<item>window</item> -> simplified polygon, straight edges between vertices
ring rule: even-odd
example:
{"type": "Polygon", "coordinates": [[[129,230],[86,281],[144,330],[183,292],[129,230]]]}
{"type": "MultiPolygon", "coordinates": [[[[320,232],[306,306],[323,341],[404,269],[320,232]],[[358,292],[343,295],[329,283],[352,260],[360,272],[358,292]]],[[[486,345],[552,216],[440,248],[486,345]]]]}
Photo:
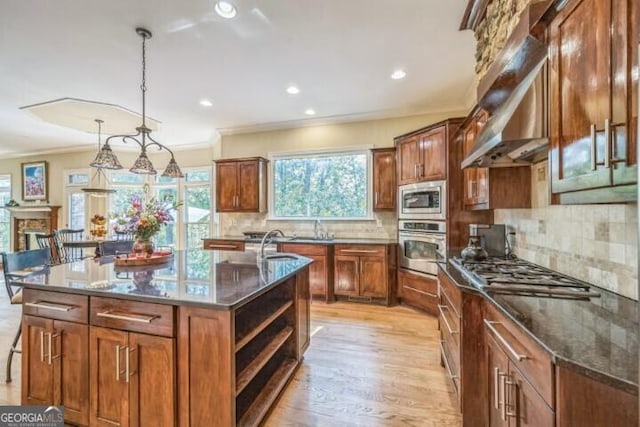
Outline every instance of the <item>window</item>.
{"type": "MultiPolygon", "coordinates": [[[[137,175],[127,172],[111,172],[110,182],[112,187],[117,192],[110,195],[108,211],[112,213],[124,211],[129,205],[132,194],[144,195],[143,184],[149,184],[153,196],[160,199],[169,196],[184,202],[180,215],[175,215],[175,221],[162,228],[155,238],[155,244],[187,249],[202,247],[202,238],[210,236],[212,232],[213,214],[211,193],[212,185],[211,181],[212,177],[211,167],[193,168],[184,170],[185,178],[179,180],[166,177],[137,175]]],[[[207,266],[201,265],[196,268],[207,270],[207,266]]]]}
{"type": "Polygon", "coordinates": [[[345,219],[368,218],[372,216],[369,200],[370,151],[350,151],[315,154],[279,156],[272,157],[272,210],[274,218],[324,218],[345,219]]]}
{"type": "Polygon", "coordinates": [[[11,199],[11,175],[6,174],[4,175],[0,175],[0,252],[10,250],[10,214],[9,210],[5,208],[5,204],[11,199]]]}
{"type": "Polygon", "coordinates": [[[64,172],[65,180],[65,190],[67,202],[65,208],[66,227],[77,230],[87,228],[87,220],[89,208],[88,198],[81,188],[88,187],[90,180],[90,170],[73,170],[64,172]]]}

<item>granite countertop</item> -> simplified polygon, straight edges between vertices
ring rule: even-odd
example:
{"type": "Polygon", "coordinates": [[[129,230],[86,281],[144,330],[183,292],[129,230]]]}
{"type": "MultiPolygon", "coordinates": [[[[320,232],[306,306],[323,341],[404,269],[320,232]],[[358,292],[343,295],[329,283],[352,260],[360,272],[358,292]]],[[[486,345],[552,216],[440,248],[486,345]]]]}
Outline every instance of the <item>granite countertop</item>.
{"type": "MultiPolygon", "coordinates": [[[[313,237],[297,236],[292,237],[275,237],[270,240],[274,243],[293,243],[316,244],[330,245],[337,244],[363,244],[382,245],[397,244],[397,239],[385,239],[363,238],[344,238],[322,239],[314,239],[313,237]]],[[[258,238],[249,238],[245,236],[223,236],[221,237],[210,237],[205,239],[208,239],[238,241],[244,241],[250,243],[260,243],[262,239],[258,238]]]]}
{"type": "Polygon", "coordinates": [[[594,286],[592,290],[599,292],[602,296],[583,300],[577,300],[497,294],[477,289],[456,268],[447,262],[440,262],[439,266],[462,290],[479,293],[519,325],[552,354],[555,363],[567,366],[634,394],[638,394],[638,323],[637,319],[638,305],[636,301],[594,286]]]}
{"type": "Polygon", "coordinates": [[[118,267],[113,264],[113,257],[103,257],[95,260],[90,258],[70,263],[52,266],[40,273],[21,278],[19,282],[28,288],[155,302],[174,305],[194,305],[217,309],[233,309],[245,304],[293,275],[313,261],[300,255],[289,254],[289,256],[258,261],[255,252],[227,252],[196,249],[187,251],[176,251],[172,261],[162,265],[138,267],[118,267]]]}

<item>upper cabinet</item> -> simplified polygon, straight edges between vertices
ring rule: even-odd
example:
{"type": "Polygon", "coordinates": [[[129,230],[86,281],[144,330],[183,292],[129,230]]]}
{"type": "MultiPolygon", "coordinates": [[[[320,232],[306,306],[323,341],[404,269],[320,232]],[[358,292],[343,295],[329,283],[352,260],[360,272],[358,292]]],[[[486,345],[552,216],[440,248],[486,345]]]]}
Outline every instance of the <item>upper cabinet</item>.
{"type": "Polygon", "coordinates": [[[268,161],[263,158],[256,158],[216,160],[216,212],[265,212],[267,208],[266,200],[267,174],[266,168],[268,161]]]}
{"type": "MultiPolygon", "coordinates": [[[[520,166],[518,167],[469,168],[463,170],[463,205],[465,210],[483,210],[494,209],[527,208],[531,207],[531,172],[529,167],[520,166]]],[[[478,136],[488,121],[489,116],[484,110],[478,109],[461,129],[464,158],[470,153],[478,136]]]]}
{"type": "Polygon", "coordinates": [[[595,203],[636,200],[637,164],[636,154],[638,107],[637,93],[638,77],[638,0],[571,0],[552,22],[549,29],[550,129],[551,149],[550,153],[551,189],[560,203],[595,203]]]}
{"type": "Polygon", "coordinates": [[[425,131],[421,133],[400,137],[396,139],[398,172],[398,185],[409,184],[419,182],[446,179],[446,166],[447,158],[446,154],[447,144],[447,131],[446,126],[438,126],[425,131]]]}
{"type": "Polygon", "coordinates": [[[372,149],[373,161],[373,211],[395,210],[396,204],[396,161],[395,157],[396,149],[392,147],[388,148],[372,149]]]}

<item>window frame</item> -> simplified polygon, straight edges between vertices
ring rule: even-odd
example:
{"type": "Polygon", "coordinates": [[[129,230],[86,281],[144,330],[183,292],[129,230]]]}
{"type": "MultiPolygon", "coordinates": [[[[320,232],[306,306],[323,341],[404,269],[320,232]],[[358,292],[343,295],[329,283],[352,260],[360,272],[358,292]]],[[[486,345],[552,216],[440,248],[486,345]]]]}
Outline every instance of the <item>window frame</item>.
{"type": "MultiPolygon", "coordinates": [[[[8,224],[8,233],[7,233],[9,237],[8,242],[8,247],[4,248],[0,245],[0,252],[4,251],[8,252],[12,250],[13,238],[13,234],[11,228],[12,228],[11,223],[11,215],[8,211],[8,221],[5,223],[8,224]]],[[[8,192],[9,200],[13,199],[12,198],[12,175],[9,173],[0,174],[1,177],[8,179],[9,185],[8,187],[0,187],[0,192],[8,192]]],[[[9,210],[4,205],[0,205],[0,209],[9,210]]]]}
{"type": "Polygon", "coordinates": [[[371,151],[372,146],[355,146],[353,147],[341,147],[324,149],[269,153],[268,156],[269,161],[268,176],[268,213],[267,220],[280,221],[312,221],[318,219],[322,221],[368,221],[375,220],[373,209],[372,197],[373,191],[373,157],[371,151]],[[313,158],[332,157],[344,155],[361,155],[365,155],[366,163],[366,170],[365,175],[366,182],[365,207],[365,216],[357,217],[317,217],[313,216],[297,217],[293,217],[279,216],[275,215],[275,163],[279,160],[307,158],[313,158]]]}
{"type": "Polygon", "coordinates": [[[92,206],[90,197],[81,189],[86,188],[91,186],[93,176],[91,168],[80,168],[78,169],[67,169],[63,171],[63,184],[64,198],[65,202],[63,206],[63,215],[65,227],[63,228],[71,228],[71,198],[72,194],[84,194],[84,223],[81,228],[88,232],[89,228],[89,218],[92,206]],[[69,177],[76,174],[83,174],[87,175],[88,181],[85,183],[69,183],[69,177]]]}

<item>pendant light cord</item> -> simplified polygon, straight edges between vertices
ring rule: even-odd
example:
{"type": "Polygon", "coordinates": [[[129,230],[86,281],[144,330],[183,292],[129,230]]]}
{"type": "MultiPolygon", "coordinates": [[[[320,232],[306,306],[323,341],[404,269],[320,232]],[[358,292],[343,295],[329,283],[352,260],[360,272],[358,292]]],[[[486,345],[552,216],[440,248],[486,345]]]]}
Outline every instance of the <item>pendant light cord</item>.
{"type": "Polygon", "coordinates": [[[142,92],[142,127],[146,128],[146,104],[145,100],[146,86],[146,42],[147,36],[144,34],[142,34],[142,77],[142,83],[140,87],[142,92]]]}

